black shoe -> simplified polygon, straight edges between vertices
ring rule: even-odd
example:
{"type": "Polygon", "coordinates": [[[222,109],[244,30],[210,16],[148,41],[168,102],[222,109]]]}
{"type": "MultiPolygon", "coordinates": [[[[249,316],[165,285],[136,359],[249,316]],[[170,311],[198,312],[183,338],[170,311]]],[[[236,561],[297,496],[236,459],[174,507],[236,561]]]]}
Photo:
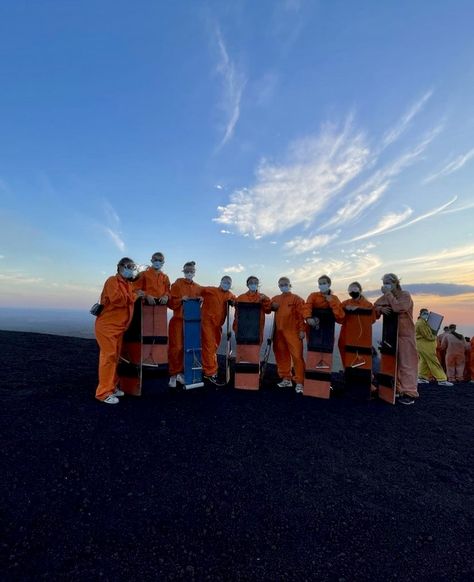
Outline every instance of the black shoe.
{"type": "Polygon", "coordinates": [[[224,383],[223,383],[219,381],[217,374],[213,374],[215,375],[203,375],[203,378],[204,380],[213,384],[216,386],[221,387],[226,385],[225,381],[224,383]]]}
{"type": "Polygon", "coordinates": [[[415,399],[411,397],[406,395],[403,395],[398,398],[398,402],[401,404],[407,405],[411,405],[415,403],[415,399]]]}

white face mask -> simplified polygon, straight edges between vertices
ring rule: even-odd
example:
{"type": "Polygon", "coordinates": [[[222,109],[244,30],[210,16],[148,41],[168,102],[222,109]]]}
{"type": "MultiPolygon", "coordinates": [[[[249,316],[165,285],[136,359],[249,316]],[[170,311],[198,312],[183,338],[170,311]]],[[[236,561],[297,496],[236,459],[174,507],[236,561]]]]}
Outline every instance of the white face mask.
{"type": "Polygon", "coordinates": [[[324,284],[319,284],[319,288],[320,292],[325,293],[327,293],[329,291],[330,287],[330,285],[326,283],[322,283],[324,284]]]}
{"type": "Polygon", "coordinates": [[[163,265],[163,261],[158,260],[154,260],[153,262],[152,260],[152,265],[155,270],[159,270],[161,269],[163,265]]]}
{"type": "Polygon", "coordinates": [[[385,291],[391,291],[393,287],[393,284],[391,283],[385,283],[382,285],[382,289],[385,291]]]}
{"type": "Polygon", "coordinates": [[[279,287],[281,292],[284,293],[285,293],[289,292],[290,288],[289,285],[280,285],[279,287]]]}
{"type": "Polygon", "coordinates": [[[426,322],[429,318],[429,313],[423,313],[421,316],[421,318],[425,320],[426,322]]]}
{"type": "Polygon", "coordinates": [[[258,284],[256,283],[249,283],[248,286],[249,291],[255,292],[256,290],[257,292],[258,284]]]}
{"type": "Polygon", "coordinates": [[[227,281],[222,281],[220,284],[221,289],[224,291],[229,291],[231,287],[231,283],[227,281]]]}
{"type": "Polygon", "coordinates": [[[193,272],[185,272],[184,275],[185,279],[189,281],[192,281],[195,275],[195,273],[193,272]]]}

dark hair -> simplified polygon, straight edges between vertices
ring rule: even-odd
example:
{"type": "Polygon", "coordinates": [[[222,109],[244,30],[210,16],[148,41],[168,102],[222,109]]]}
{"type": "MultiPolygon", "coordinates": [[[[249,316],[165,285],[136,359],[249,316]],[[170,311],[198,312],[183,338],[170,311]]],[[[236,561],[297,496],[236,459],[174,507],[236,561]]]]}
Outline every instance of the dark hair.
{"type": "Polygon", "coordinates": [[[246,285],[248,285],[250,280],[252,279],[256,279],[257,281],[257,285],[259,282],[259,280],[257,276],[252,275],[248,277],[246,281],[246,285]]]}
{"type": "Polygon", "coordinates": [[[362,287],[360,283],[356,281],[352,282],[348,287],[350,288],[352,286],[357,286],[359,289],[361,293],[362,291],[362,287]]]}
{"type": "Polygon", "coordinates": [[[132,259],[128,257],[124,257],[118,262],[117,267],[117,272],[119,272],[120,267],[122,267],[126,265],[128,263],[134,263],[133,259],[132,259]]]}

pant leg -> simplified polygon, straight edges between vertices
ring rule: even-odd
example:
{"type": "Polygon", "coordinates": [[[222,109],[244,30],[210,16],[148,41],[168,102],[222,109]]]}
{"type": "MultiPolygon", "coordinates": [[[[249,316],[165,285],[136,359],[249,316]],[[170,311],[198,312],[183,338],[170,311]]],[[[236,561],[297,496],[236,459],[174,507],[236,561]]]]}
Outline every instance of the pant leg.
{"type": "Polygon", "coordinates": [[[456,380],[461,382],[464,381],[464,374],[465,358],[464,354],[460,354],[456,356],[455,367],[455,376],[456,380]]]}
{"type": "Polygon", "coordinates": [[[291,379],[291,358],[289,350],[286,341],[285,337],[281,331],[277,330],[274,337],[273,348],[278,371],[279,377],[286,379],[291,379]]]}
{"type": "Polygon", "coordinates": [[[103,400],[113,393],[116,387],[117,381],[117,368],[120,352],[121,343],[124,331],[102,329],[96,325],[96,337],[100,348],[99,361],[99,368],[98,372],[99,378],[99,382],[96,391],[96,398],[103,400]]]}
{"type": "Polygon", "coordinates": [[[294,377],[294,381],[299,384],[304,384],[304,374],[305,368],[303,356],[303,343],[296,334],[287,334],[286,339],[289,350],[295,373],[294,377]]]}
{"type": "Polygon", "coordinates": [[[446,360],[447,372],[448,380],[453,382],[456,381],[456,369],[455,365],[456,363],[456,359],[454,354],[447,353],[446,356],[446,360]]]}
{"type": "Polygon", "coordinates": [[[418,377],[424,379],[429,379],[430,375],[430,369],[427,362],[425,355],[425,353],[420,350],[418,352],[419,361],[418,362],[418,377]]]}
{"type": "Polygon", "coordinates": [[[216,326],[210,322],[206,322],[201,324],[201,339],[202,359],[203,371],[205,375],[212,375],[216,374],[218,370],[217,359],[217,351],[220,340],[220,326],[216,330],[216,326]],[[219,341],[217,341],[217,337],[219,337],[219,341]]]}
{"type": "Polygon", "coordinates": [[[183,319],[175,316],[170,319],[168,334],[169,342],[168,356],[169,374],[172,375],[176,375],[183,372],[184,366],[184,344],[183,323],[183,319]]]}
{"type": "Polygon", "coordinates": [[[445,373],[440,364],[435,352],[431,351],[424,354],[424,356],[426,363],[431,375],[438,381],[444,381],[448,378],[445,373]]]}

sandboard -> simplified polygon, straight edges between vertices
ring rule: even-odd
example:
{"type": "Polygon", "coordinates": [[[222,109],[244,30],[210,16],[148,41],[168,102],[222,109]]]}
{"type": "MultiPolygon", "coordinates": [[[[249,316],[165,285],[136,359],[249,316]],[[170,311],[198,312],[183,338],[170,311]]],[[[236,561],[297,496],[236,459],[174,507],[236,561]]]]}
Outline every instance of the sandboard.
{"type": "Polygon", "coordinates": [[[167,305],[149,305],[143,302],[142,309],[142,328],[141,332],[143,373],[147,376],[168,375],[168,356],[167,305]]]}
{"type": "Polygon", "coordinates": [[[201,312],[200,299],[189,299],[183,302],[184,361],[183,364],[185,383],[183,387],[186,390],[192,389],[204,386],[202,379],[201,335],[201,312]]]}
{"type": "Polygon", "coordinates": [[[121,349],[121,353],[117,371],[120,387],[126,394],[136,396],[141,395],[142,379],[142,351],[141,336],[142,314],[142,300],[138,299],[135,303],[132,319],[124,335],[121,349]]]}
{"type": "Polygon", "coordinates": [[[312,318],[319,318],[319,327],[310,327],[307,343],[307,347],[305,379],[303,394],[307,396],[322,398],[327,399],[330,397],[331,377],[334,343],[335,329],[335,318],[331,309],[326,309],[314,308],[312,312],[312,318]]]}
{"type": "Polygon", "coordinates": [[[343,360],[345,383],[346,389],[351,396],[358,399],[369,400],[371,396],[372,376],[372,309],[362,308],[358,308],[352,311],[345,310],[345,318],[344,322],[346,342],[343,356],[343,360]]]}
{"type": "Polygon", "coordinates": [[[237,389],[248,390],[259,390],[260,366],[260,344],[261,346],[260,331],[261,303],[239,302],[236,304],[237,316],[237,327],[235,335],[236,339],[236,355],[234,387],[237,389]]]}
{"type": "Polygon", "coordinates": [[[395,404],[396,398],[397,359],[398,343],[398,313],[391,312],[390,314],[383,314],[382,340],[380,349],[381,357],[380,370],[377,376],[379,395],[380,399],[391,404],[395,404]]]}

